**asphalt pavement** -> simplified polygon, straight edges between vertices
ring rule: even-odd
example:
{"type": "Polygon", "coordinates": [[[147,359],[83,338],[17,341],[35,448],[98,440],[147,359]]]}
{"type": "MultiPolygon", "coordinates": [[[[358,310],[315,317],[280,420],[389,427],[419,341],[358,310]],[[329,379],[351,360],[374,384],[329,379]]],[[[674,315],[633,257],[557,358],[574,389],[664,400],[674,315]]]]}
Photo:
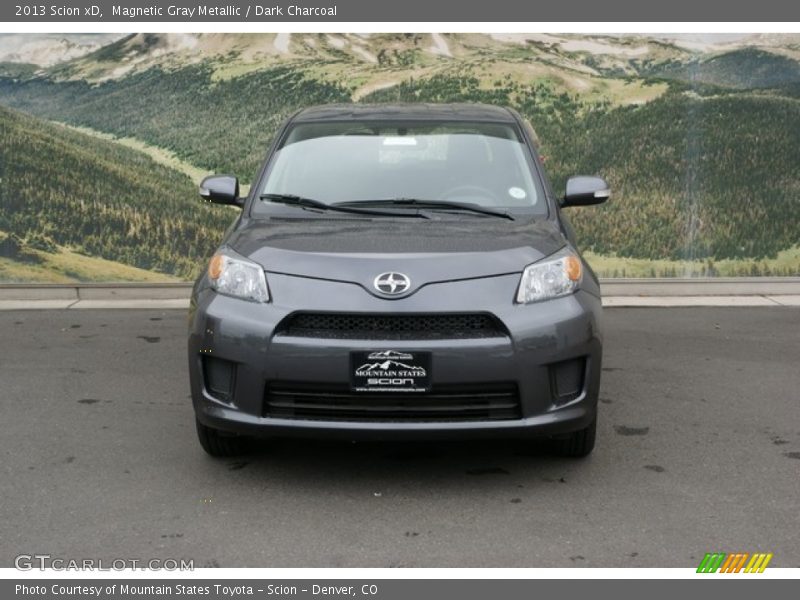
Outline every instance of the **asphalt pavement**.
{"type": "Polygon", "coordinates": [[[618,308],[605,310],[606,339],[597,448],[587,460],[567,460],[504,442],[359,444],[293,440],[262,442],[251,456],[220,461],[205,456],[196,440],[186,371],[186,314],[179,310],[10,311],[0,313],[0,424],[0,566],[12,566],[17,554],[47,554],[68,559],[193,558],[196,567],[464,567],[571,566],[695,567],[706,552],[773,552],[772,566],[800,567],[800,307],[760,308],[618,308]]]}

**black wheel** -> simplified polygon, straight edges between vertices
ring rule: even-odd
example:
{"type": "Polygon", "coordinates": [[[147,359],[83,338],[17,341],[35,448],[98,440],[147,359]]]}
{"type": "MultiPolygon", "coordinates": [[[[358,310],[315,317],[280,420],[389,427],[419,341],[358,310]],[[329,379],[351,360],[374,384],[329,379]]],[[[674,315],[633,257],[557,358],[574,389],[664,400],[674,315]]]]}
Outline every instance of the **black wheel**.
{"type": "Polygon", "coordinates": [[[198,438],[203,449],[212,457],[231,457],[240,455],[246,453],[249,449],[249,438],[225,433],[213,428],[206,426],[197,419],[196,423],[198,438]]]}
{"type": "Polygon", "coordinates": [[[588,456],[594,450],[596,435],[597,417],[585,428],[570,434],[564,438],[552,440],[552,449],[554,453],[560,456],[576,458],[580,458],[588,456]]]}

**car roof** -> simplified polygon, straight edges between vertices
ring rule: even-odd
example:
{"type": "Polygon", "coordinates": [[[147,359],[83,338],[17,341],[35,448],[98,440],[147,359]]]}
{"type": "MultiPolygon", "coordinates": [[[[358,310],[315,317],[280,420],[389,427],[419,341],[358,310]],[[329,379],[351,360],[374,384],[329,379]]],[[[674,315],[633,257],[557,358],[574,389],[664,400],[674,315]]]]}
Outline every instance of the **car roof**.
{"type": "Polygon", "coordinates": [[[294,116],[293,122],[348,121],[409,121],[426,120],[496,122],[515,123],[514,114],[507,108],[483,104],[469,103],[436,104],[432,103],[395,103],[393,104],[332,104],[315,106],[304,109],[294,116]]]}

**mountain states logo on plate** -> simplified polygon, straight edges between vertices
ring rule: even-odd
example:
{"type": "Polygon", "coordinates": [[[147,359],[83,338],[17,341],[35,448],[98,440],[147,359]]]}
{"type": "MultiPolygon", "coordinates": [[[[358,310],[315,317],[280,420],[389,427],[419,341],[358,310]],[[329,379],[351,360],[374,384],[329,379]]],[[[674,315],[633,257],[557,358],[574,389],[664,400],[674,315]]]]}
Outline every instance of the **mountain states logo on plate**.
{"type": "Polygon", "coordinates": [[[368,360],[377,362],[366,363],[357,369],[357,374],[363,373],[365,375],[371,373],[386,376],[402,376],[410,373],[424,377],[427,371],[422,367],[403,363],[402,360],[413,360],[414,356],[411,354],[391,351],[369,353],[368,360]]]}
{"type": "Polygon", "coordinates": [[[430,375],[430,353],[408,353],[389,350],[365,353],[353,353],[353,365],[355,365],[353,375],[353,390],[358,391],[402,391],[419,392],[428,391],[430,375]]]}

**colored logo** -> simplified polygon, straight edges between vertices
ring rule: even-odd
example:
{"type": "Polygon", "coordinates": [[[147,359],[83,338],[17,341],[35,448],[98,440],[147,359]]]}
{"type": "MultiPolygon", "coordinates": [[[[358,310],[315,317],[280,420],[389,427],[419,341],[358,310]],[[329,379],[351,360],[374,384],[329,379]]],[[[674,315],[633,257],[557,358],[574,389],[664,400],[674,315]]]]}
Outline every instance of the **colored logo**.
{"type": "Polygon", "coordinates": [[[706,553],[696,571],[698,573],[737,573],[741,572],[748,573],[763,573],[774,555],[771,553],[735,553],[729,554],[717,552],[719,553],[706,553]]]}

